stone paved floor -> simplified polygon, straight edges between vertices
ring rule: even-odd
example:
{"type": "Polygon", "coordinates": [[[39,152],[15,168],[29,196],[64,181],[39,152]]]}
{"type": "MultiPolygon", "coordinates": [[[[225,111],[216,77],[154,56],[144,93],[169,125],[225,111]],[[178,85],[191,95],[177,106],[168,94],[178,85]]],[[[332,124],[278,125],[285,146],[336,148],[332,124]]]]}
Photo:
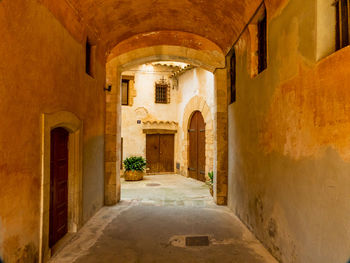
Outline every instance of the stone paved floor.
{"type": "Polygon", "coordinates": [[[122,182],[122,200],[117,206],[102,208],[79,232],[66,247],[61,250],[51,261],[57,263],[65,262],[88,263],[109,263],[114,262],[129,263],[174,262],[191,263],[200,262],[209,263],[213,262],[228,263],[273,263],[277,262],[234,215],[225,207],[216,206],[212,200],[207,186],[203,183],[177,175],[158,175],[156,176],[146,176],[144,180],[139,182],[122,182]],[[209,236],[210,246],[191,247],[187,246],[185,240],[186,236],[209,236]]]}

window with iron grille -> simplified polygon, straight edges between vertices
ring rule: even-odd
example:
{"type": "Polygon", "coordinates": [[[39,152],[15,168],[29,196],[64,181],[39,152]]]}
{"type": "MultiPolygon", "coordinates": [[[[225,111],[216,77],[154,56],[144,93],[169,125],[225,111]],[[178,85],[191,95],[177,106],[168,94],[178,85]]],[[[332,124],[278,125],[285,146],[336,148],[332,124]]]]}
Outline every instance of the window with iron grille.
{"type": "Polygon", "coordinates": [[[155,84],[155,103],[159,103],[164,104],[170,103],[170,85],[163,77],[159,82],[155,84]]]}
{"type": "Polygon", "coordinates": [[[350,0],[336,0],[334,4],[334,5],[336,9],[336,50],[338,50],[347,46],[350,44],[350,0]]]}

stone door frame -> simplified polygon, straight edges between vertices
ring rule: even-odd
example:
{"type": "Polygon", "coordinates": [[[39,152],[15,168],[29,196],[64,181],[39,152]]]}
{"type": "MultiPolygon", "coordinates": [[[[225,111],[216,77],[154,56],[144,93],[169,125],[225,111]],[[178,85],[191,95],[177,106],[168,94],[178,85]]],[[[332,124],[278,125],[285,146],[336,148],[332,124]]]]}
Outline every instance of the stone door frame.
{"type": "Polygon", "coordinates": [[[65,111],[61,111],[49,114],[44,113],[41,117],[41,127],[42,131],[41,138],[41,193],[40,216],[40,234],[39,257],[39,263],[47,262],[51,255],[51,250],[49,247],[49,230],[50,196],[50,176],[51,142],[51,130],[60,127],[65,128],[69,133],[68,152],[68,233],[76,233],[82,225],[82,161],[83,143],[82,136],[83,124],[81,120],[73,113],[65,111]]]}

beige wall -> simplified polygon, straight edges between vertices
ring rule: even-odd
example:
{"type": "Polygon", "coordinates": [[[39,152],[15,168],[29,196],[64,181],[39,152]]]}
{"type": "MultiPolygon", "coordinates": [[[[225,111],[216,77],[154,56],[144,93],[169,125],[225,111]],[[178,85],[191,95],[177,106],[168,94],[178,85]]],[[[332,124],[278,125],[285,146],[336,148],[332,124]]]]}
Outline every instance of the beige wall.
{"type": "Polygon", "coordinates": [[[0,32],[2,36],[0,43],[0,124],[1,128],[0,139],[0,208],[0,258],[7,262],[37,262],[39,248],[41,168],[41,114],[62,111],[68,111],[74,113],[83,123],[83,221],[88,220],[103,204],[103,169],[105,96],[103,90],[105,79],[105,69],[103,59],[98,58],[94,80],[85,74],[84,43],[77,41],[56,19],[47,9],[34,0],[23,1],[17,0],[0,2],[0,32]]]}
{"type": "MultiPolygon", "coordinates": [[[[185,168],[187,155],[187,144],[183,141],[188,139],[184,133],[187,132],[189,118],[193,111],[197,110],[192,102],[193,98],[200,97],[205,103],[208,109],[206,113],[209,126],[212,130],[212,123],[214,112],[214,77],[212,73],[200,68],[195,68],[178,77],[178,88],[171,89],[170,104],[154,104],[155,82],[164,76],[166,77],[172,73],[169,68],[156,66],[152,66],[152,64],[137,66],[129,71],[123,72],[123,76],[134,76],[135,79],[130,88],[135,90],[131,92],[137,95],[134,97],[132,106],[122,106],[122,126],[123,148],[123,159],[133,155],[138,155],[146,157],[146,136],[143,132],[143,129],[152,127],[151,121],[155,128],[176,129],[175,142],[175,162],[180,163],[181,170],[176,171],[187,176],[187,168],[185,168]],[[137,120],[141,120],[143,124],[137,124],[137,120]],[[160,124],[160,122],[171,122],[168,124],[160,124]],[[190,103],[193,106],[188,108],[190,103]],[[183,117],[186,116],[186,121],[183,117]]],[[[209,146],[207,154],[209,163],[207,167],[207,172],[213,170],[213,147],[209,146]]],[[[207,144],[214,145],[211,139],[207,144]]],[[[204,109],[204,103],[201,103],[202,109],[204,109]]]]}
{"type": "Polygon", "coordinates": [[[178,117],[179,128],[178,139],[179,150],[177,151],[176,158],[180,164],[181,174],[187,176],[188,146],[188,139],[187,134],[190,120],[194,111],[200,110],[205,120],[206,126],[206,177],[208,172],[213,171],[214,156],[213,135],[213,123],[215,110],[214,105],[214,75],[210,72],[200,68],[196,68],[187,72],[179,77],[179,90],[178,117]]]}
{"type": "MultiPolygon", "coordinates": [[[[250,35],[246,30],[236,46],[237,62],[237,102],[229,106],[229,188],[228,205],[257,236],[281,262],[312,263],[347,262],[349,258],[350,237],[350,205],[349,201],[350,171],[350,116],[349,112],[350,90],[350,46],[318,61],[316,47],[321,47],[320,27],[316,28],[320,10],[315,1],[292,0],[282,9],[271,1],[266,1],[268,20],[268,69],[254,78],[250,78],[250,35]]],[[[332,30],[328,33],[334,38],[332,30]]]]}
{"type": "Polygon", "coordinates": [[[134,68],[129,71],[123,72],[122,75],[129,76],[134,76],[134,83],[131,83],[130,87],[130,91],[134,88],[134,91],[129,92],[137,95],[133,98],[133,104],[130,106],[126,106],[122,105],[122,128],[121,135],[123,139],[123,159],[132,156],[142,156],[146,159],[146,135],[142,132],[145,127],[144,123],[147,121],[157,122],[164,121],[176,121],[177,117],[177,113],[176,109],[177,105],[177,90],[170,88],[170,104],[159,104],[155,103],[155,83],[163,77],[170,81],[168,77],[172,72],[169,68],[161,66],[154,66],[151,64],[146,64],[134,68]],[[137,120],[141,120],[142,124],[137,124],[137,120]]]}

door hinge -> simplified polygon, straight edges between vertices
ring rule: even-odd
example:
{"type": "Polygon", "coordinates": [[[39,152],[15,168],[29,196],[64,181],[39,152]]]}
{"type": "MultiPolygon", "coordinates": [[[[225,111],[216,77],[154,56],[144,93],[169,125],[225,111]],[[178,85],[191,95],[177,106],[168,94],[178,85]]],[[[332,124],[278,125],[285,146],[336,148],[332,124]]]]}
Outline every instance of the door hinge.
{"type": "Polygon", "coordinates": [[[195,132],[197,130],[193,129],[189,129],[188,132],[195,132]]]}
{"type": "Polygon", "coordinates": [[[196,169],[192,168],[189,167],[188,170],[191,171],[196,171],[196,169]]]}

